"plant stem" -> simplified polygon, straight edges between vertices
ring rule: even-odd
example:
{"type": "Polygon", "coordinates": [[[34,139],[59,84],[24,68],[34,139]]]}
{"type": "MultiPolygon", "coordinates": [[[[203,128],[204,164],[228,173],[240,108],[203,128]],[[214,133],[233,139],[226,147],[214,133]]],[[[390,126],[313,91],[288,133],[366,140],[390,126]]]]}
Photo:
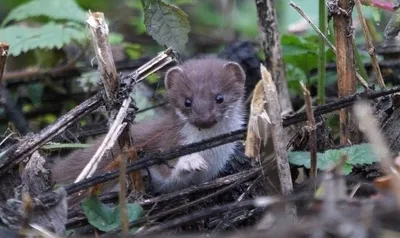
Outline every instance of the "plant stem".
{"type": "MultiPolygon", "coordinates": [[[[326,66],[326,61],[325,46],[325,42],[321,37],[319,40],[319,51],[318,72],[318,98],[319,104],[324,104],[325,102],[325,88],[326,66]]],[[[325,35],[326,35],[326,7],[325,0],[319,0],[319,28],[321,32],[325,35]]]]}

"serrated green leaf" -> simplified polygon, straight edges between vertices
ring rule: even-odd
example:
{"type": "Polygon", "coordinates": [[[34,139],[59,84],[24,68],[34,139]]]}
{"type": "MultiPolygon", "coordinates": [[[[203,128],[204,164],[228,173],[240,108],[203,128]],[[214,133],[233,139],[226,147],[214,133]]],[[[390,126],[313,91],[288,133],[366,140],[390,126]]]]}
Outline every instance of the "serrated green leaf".
{"type": "Polygon", "coordinates": [[[78,6],[74,0],[33,0],[17,7],[12,10],[7,16],[2,23],[2,27],[13,20],[19,21],[27,18],[40,16],[44,16],[48,17],[52,19],[74,21],[81,22],[83,25],[86,18],[86,14],[84,10],[78,6]]]}
{"type": "Polygon", "coordinates": [[[182,53],[188,40],[188,35],[190,28],[187,15],[180,9],[174,5],[170,5],[160,0],[146,0],[144,7],[144,21],[148,34],[152,36],[160,45],[165,45],[169,47],[173,47],[176,51],[182,53]]]}
{"type": "Polygon", "coordinates": [[[31,28],[23,26],[12,26],[0,29],[0,41],[6,42],[10,45],[9,54],[16,56],[22,53],[30,50],[39,48],[42,49],[51,49],[55,48],[59,49],[73,40],[81,41],[87,38],[83,27],[79,28],[73,25],[69,24],[57,24],[53,22],[50,22],[38,28],[31,28]]]}
{"type": "MultiPolygon", "coordinates": [[[[352,167],[357,164],[371,164],[378,161],[370,145],[370,144],[365,143],[363,144],[355,145],[348,147],[337,149],[328,150],[323,153],[317,153],[317,165],[318,169],[325,170],[329,169],[337,163],[343,153],[347,154],[348,158],[344,166],[344,173],[348,174],[352,171],[352,167]]],[[[294,165],[303,166],[306,168],[310,168],[310,153],[303,151],[295,151],[289,153],[289,162],[294,165]]]]}

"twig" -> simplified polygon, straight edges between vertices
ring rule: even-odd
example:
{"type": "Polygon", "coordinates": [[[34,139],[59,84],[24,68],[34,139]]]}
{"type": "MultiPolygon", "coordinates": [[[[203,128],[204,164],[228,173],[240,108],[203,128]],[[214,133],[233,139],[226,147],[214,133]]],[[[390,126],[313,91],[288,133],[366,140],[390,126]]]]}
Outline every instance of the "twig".
{"type": "Polygon", "coordinates": [[[131,98],[129,97],[124,100],[123,104],[109,131],[96,152],[88,163],[79,175],[75,181],[75,184],[83,179],[91,177],[95,172],[104,154],[113,147],[117,139],[126,125],[123,121],[127,115],[129,107],[131,102],[131,98]]]}
{"type": "MultiPolygon", "coordinates": [[[[304,12],[304,11],[293,2],[291,0],[290,4],[295,10],[299,12],[299,13],[313,28],[317,33],[325,42],[332,51],[336,54],[337,54],[337,52],[336,48],[327,38],[318,28],[314,23],[304,12]]],[[[369,89],[368,83],[364,80],[358,72],[356,72],[356,75],[357,79],[362,86],[367,90],[369,89]]]]}
{"type": "MultiPolygon", "coordinates": [[[[270,118],[271,122],[271,135],[274,147],[280,183],[281,191],[283,195],[288,195],[293,191],[293,187],[289,163],[286,148],[286,143],[284,139],[284,134],[281,116],[281,110],[277,93],[274,82],[273,82],[270,74],[265,67],[261,64],[260,66],[263,84],[264,86],[264,97],[266,98],[268,114],[270,118]]],[[[295,207],[287,205],[287,211],[292,219],[296,220],[297,214],[295,207]]]]}
{"type": "Polygon", "coordinates": [[[307,121],[308,125],[309,137],[309,146],[311,162],[311,177],[313,177],[317,176],[317,143],[316,128],[316,124],[313,112],[310,93],[302,82],[300,82],[301,86],[303,90],[303,94],[305,99],[306,111],[308,120],[307,121]]]}
{"type": "Polygon", "coordinates": [[[92,41],[97,60],[102,82],[103,82],[105,90],[107,97],[107,99],[112,101],[117,98],[118,82],[118,75],[115,66],[110,45],[108,41],[108,37],[109,31],[108,26],[105,21],[104,14],[100,12],[95,12],[93,13],[89,12],[88,18],[85,22],[88,24],[92,37],[92,41]]]}
{"type": "Polygon", "coordinates": [[[261,197],[254,200],[248,200],[241,202],[236,202],[231,204],[227,204],[222,206],[216,206],[184,216],[171,220],[160,225],[154,226],[152,228],[138,234],[138,236],[143,236],[151,234],[155,232],[159,232],[193,221],[204,218],[209,217],[215,214],[221,214],[225,212],[230,211],[241,209],[245,209],[261,207],[265,208],[279,203],[283,201],[276,197],[261,197]]]}
{"type": "MultiPolygon", "coordinates": [[[[153,221],[163,217],[183,210],[199,203],[207,200],[224,193],[238,186],[242,183],[252,178],[257,173],[253,173],[241,178],[233,183],[219,190],[206,196],[200,198],[193,201],[174,208],[169,210],[158,213],[144,220],[153,221]]],[[[132,227],[139,224],[138,221],[135,222],[129,225],[132,227]]],[[[144,230],[139,233],[139,235],[143,232],[147,232],[144,230]]],[[[153,230],[152,229],[152,227],[151,227],[146,230],[153,230]]]]}
{"type": "Polygon", "coordinates": [[[127,212],[126,190],[125,177],[126,179],[125,173],[126,175],[126,159],[125,161],[124,159],[120,161],[120,167],[119,186],[120,186],[119,191],[119,199],[120,213],[121,225],[122,231],[124,235],[128,234],[129,230],[129,222],[127,212]]]}
{"type": "Polygon", "coordinates": [[[378,60],[375,53],[375,49],[372,42],[369,30],[362,12],[360,0],[355,0],[355,3],[358,14],[359,20],[361,24],[365,40],[368,48],[368,52],[371,58],[371,61],[373,69],[377,78],[377,81],[381,88],[381,89],[385,89],[385,84],[383,79],[382,76],[379,65],[378,60]]]}

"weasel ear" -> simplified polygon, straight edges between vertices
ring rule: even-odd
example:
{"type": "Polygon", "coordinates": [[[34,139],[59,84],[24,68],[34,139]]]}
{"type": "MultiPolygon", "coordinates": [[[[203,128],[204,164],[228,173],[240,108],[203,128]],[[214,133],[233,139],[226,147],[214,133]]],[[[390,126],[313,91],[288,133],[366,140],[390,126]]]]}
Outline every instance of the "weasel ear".
{"type": "Polygon", "coordinates": [[[234,62],[229,62],[225,64],[223,68],[234,80],[241,84],[244,84],[246,77],[245,73],[241,66],[238,63],[234,62]]]}
{"type": "Polygon", "coordinates": [[[184,73],[182,69],[178,66],[176,66],[171,68],[166,72],[164,81],[166,89],[168,90],[174,86],[179,78],[183,78],[184,77],[184,73]]]}

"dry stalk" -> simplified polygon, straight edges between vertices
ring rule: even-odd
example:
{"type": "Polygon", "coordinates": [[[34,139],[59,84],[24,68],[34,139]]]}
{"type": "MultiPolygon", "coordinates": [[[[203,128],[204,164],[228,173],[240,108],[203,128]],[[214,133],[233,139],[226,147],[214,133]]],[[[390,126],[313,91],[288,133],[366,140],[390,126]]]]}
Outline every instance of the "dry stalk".
{"type": "MultiPolygon", "coordinates": [[[[288,195],[293,191],[293,187],[290,169],[286,147],[287,142],[285,140],[283,127],[282,123],[281,112],[278,95],[276,89],[274,82],[272,80],[271,75],[265,67],[261,64],[260,66],[261,70],[261,74],[263,82],[264,88],[264,97],[266,98],[268,114],[270,118],[271,122],[271,134],[275,152],[278,171],[282,195],[288,195]]],[[[297,216],[296,210],[294,206],[287,205],[286,208],[288,214],[292,219],[296,220],[297,216]]]]}
{"type": "Polygon", "coordinates": [[[86,22],[88,24],[92,37],[92,41],[97,60],[102,82],[103,82],[106,94],[108,99],[112,101],[112,100],[116,99],[117,95],[116,93],[118,89],[118,76],[115,65],[110,45],[108,41],[108,37],[109,31],[108,26],[105,20],[103,12],[95,12],[93,13],[89,12],[86,22]]]}
{"type": "Polygon", "coordinates": [[[380,160],[380,163],[385,173],[392,176],[392,185],[397,199],[397,203],[400,208],[400,179],[399,174],[393,161],[385,139],[380,132],[377,121],[374,117],[371,109],[367,102],[362,101],[357,103],[354,107],[354,112],[358,120],[360,129],[366,136],[368,140],[372,145],[374,151],[378,160],[380,160]]]}
{"type": "Polygon", "coordinates": [[[355,0],[355,3],[358,14],[359,20],[361,24],[365,40],[368,48],[368,52],[371,58],[371,62],[373,70],[374,70],[377,81],[381,88],[381,89],[385,89],[385,84],[381,73],[378,60],[375,53],[375,49],[373,44],[372,41],[368,26],[362,12],[360,0],[355,0]]]}
{"type": "MultiPolygon", "coordinates": [[[[352,36],[353,36],[352,21],[352,9],[353,5],[351,0],[329,0],[328,3],[330,7],[330,14],[333,15],[335,36],[337,53],[337,62],[338,84],[338,93],[340,98],[350,95],[356,92],[355,61],[352,36]]],[[[360,139],[356,124],[350,109],[342,109],[339,114],[340,122],[340,144],[345,145],[351,143],[358,143],[360,139]]]]}
{"type": "Polygon", "coordinates": [[[309,146],[311,162],[311,177],[315,177],[317,174],[317,143],[316,128],[316,124],[313,112],[311,98],[310,93],[307,89],[303,82],[300,82],[305,100],[306,111],[309,136],[309,146]]]}
{"type": "MultiPolygon", "coordinates": [[[[336,54],[337,54],[337,52],[336,48],[327,38],[318,28],[314,23],[305,13],[302,9],[293,2],[291,0],[290,4],[304,19],[308,22],[317,33],[325,42],[332,51],[336,54]]],[[[368,84],[362,77],[358,72],[356,72],[356,76],[358,81],[363,87],[365,90],[369,90],[368,84]]]]}

